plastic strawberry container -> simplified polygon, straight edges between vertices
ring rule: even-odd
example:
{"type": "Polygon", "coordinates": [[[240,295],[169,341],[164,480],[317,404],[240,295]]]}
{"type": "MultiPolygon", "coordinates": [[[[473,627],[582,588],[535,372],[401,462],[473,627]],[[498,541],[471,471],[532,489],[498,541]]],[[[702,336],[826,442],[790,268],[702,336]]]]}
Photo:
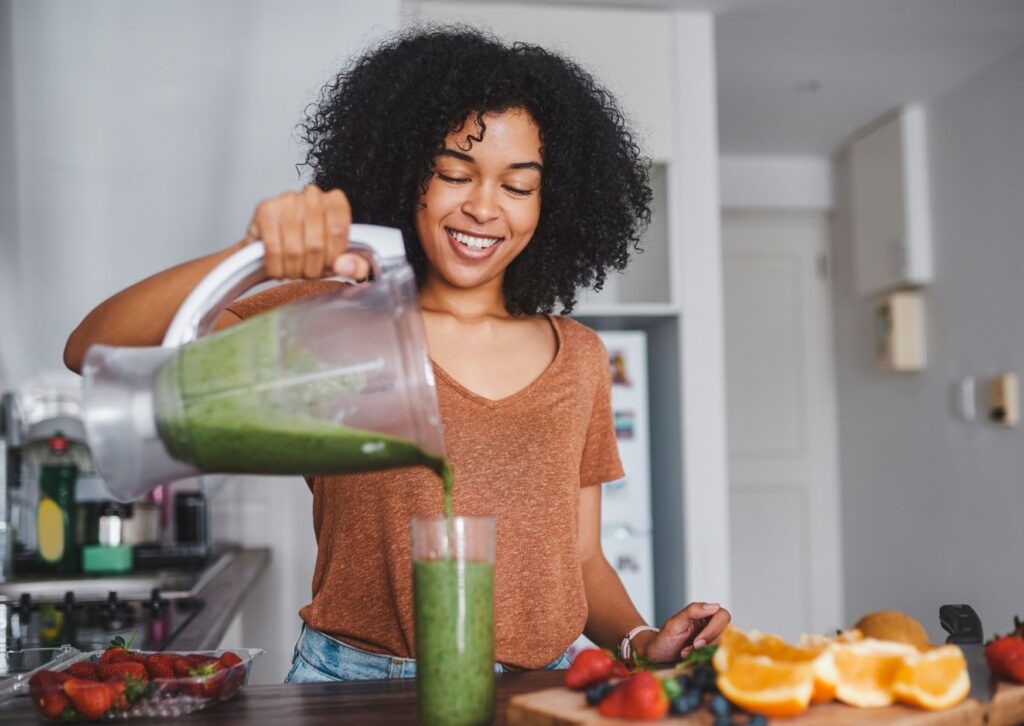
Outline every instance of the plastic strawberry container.
{"type": "MultiPolygon", "coordinates": [[[[63,672],[76,663],[98,663],[103,651],[92,651],[59,664],[51,671],[62,675],[41,677],[43,681],[27,687],[34,704],[44,718],[69,722],[140,718],[171,718],[195,712],[231,698],[247,685],[253,661],[265,652],[261,649],[235,649],[229,650],[179,652],[165,650],[164,655],[196,655],[219,659],[222,654],[232,651],[240,658],[240,662],[210,675],[202,676],[148,679],[144,687],[119,693],[107,682],[75,678],[72,686],[67,686],[68,675],[63,672]]],[[[131,652],[144,657],[155,653],[142,651],[131,652]]]]}

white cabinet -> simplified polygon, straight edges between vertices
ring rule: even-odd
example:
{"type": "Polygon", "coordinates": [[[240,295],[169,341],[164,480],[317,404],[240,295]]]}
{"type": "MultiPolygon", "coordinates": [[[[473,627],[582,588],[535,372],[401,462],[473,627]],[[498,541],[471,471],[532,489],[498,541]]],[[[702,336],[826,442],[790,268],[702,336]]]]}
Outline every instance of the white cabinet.
{"type": "Polygon", "coordinates": [[[931,231],[928,192],[926,122],[925,110],[919,106],[907,106],[871,126],[852,141],[848,148],[851,183],[851,223],[853,239],[854,278],[857,294],[868,297],[894,289],[924,285],[932,281],[931,231]]]}

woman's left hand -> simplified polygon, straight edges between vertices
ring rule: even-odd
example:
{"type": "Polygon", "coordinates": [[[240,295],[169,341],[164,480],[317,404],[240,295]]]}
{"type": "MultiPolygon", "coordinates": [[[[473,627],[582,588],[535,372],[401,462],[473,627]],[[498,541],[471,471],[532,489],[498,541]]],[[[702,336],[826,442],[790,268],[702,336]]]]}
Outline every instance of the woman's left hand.
{"type": "Polygon", "coordinates": [[[666,621],[659,632],[650,637],[639,649],[641,655],[658,663],[674,662],[685,657],[694,649],[712,643],[725,629],[731,620],[731,614],[717,603],[693,602],[666,621]]]}

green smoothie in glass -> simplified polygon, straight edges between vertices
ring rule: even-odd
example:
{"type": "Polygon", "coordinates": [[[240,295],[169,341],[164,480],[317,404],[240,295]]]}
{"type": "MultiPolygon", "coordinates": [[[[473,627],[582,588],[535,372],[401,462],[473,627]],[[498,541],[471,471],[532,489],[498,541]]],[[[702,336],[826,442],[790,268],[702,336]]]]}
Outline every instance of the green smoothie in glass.
{"type": "Polygon", "coordinates": [[[448,517],[415,517],[412,523],[414,600],[416,644],[418,711],[420,721],[428,726],[468,726],[491,723],[494,711],[493,547],[493,519],[489,517],[448,517]]]}

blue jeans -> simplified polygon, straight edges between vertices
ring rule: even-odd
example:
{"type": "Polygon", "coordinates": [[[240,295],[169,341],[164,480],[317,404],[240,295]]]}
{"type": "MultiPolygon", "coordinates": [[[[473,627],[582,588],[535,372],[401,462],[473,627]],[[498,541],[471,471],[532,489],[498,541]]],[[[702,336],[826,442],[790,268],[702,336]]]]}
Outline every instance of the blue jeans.
{"type": "MultiPolygon", "coordinates": [[[[304,624],[293,653],[292,667],[286,678],[286,683],[310,683],[343,680],[410,678],[416,675],[416,659],[372,653],[350,646],[304,624]]],[[[564,653],[543,668],[548,669],[564,669],[570,666],[568,655],[564,653]]],[[[496,662],[495,672],[506,672],[507,668],[496,662]]]]}

